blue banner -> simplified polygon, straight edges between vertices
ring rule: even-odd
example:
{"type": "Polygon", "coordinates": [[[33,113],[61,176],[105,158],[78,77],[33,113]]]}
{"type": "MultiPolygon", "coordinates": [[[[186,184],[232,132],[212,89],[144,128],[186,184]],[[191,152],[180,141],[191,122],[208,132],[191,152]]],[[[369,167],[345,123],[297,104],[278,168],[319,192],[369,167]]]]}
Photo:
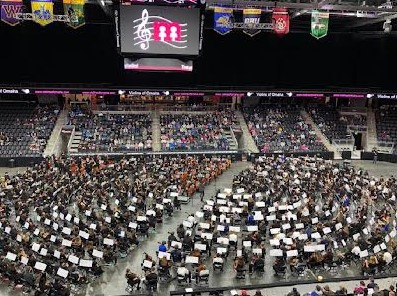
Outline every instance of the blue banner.
{"type": "Polygon", "coordinates": [[[222,35],[224,35],[232,31],[233,25],[233,8],[215,7],[214,10],[214,30],[218,33],[222,35]]]}

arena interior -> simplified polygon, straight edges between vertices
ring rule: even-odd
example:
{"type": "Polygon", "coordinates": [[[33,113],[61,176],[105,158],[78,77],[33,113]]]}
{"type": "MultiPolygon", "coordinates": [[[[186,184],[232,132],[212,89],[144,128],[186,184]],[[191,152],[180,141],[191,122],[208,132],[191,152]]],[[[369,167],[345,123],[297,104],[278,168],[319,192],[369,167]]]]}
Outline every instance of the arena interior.
{"type": "Polygon", "coordinates": [[[350,295],[397,296],[397,96],[395,76],[397,42],[392,27],[397,14],[392,2],[306,1],[265,2],[261,1],[142,1],[0,1],[2,22],[0,26],[2,66],[0,70],[0,295],[63,296],[171,295],[180,296],[235,295],[248,296],[350,295]]]}

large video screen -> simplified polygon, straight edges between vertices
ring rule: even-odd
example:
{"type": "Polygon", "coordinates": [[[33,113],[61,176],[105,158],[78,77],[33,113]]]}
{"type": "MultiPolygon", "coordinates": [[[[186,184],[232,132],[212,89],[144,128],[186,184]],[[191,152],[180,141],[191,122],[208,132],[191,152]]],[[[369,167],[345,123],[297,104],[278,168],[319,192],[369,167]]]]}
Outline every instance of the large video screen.
{"type": "Polygon", "coordinates": [[[164,55],[175,55],[198,56],[200,48],[200,8],[175,7],[140,5],[132,5],[130,6],[120,5],[120,45],[122,54],[164,55]]]}

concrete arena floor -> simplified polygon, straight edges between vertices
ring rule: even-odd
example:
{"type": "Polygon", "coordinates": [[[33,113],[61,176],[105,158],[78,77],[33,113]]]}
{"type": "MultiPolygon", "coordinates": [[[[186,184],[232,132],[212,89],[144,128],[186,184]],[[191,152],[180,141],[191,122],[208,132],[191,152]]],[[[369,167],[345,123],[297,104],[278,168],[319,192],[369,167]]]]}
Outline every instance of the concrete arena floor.
{"type": "MultiPolygon", "coordinates": [[[[158,242],[166,239],[168,235],[168,231],[174,231],[177,227],[188,215],[188,213],[195,213],[202,204],[199,199],[195,198],[188,204],[182,206],[182,211],[175,211],[172,218],[165,218],[164,223],[156,228],[156,232],[149,235],[149,239],[143,242],[124,259],[119,259],[117,266],[104,266],[105,272],[101,278],[83,288],[81,292],[74,295],[97,296],[101,295],[111,296],[128,294],[125,290],[126,286],[125,271],[128,268],[136,272],[141,273],[141,263],[145,251],[154,257],[158,246],[158,242]]],[[[261,276],[248,276],[243,280],[236,280],[234,271],[232,269],[232,259],[234,255],[232,251],[227,262],[223,273],[211,271],[209,287],[224,286],[245,285],[271,283],[285,281],[308,280],[312,280],[316,278],[316,274],[309,273],[304,277],[297,278],[287,273],[285,277],[275,277],[271,268],[261,276]]],[[[227,188],[231,187],[233,176],[249,166],[249,162],[237,162],[232,165],[231,169],[218,178],[217,180],[206,187],[204,200],[214,195],[218,188],[227,188]]],[[[386,176],[397,175],[397,164],[381,162],[374,164],[370,161],[352,160],[351,164],[358,168],[362,168],[368,170],[370,175],[381,176],[386,176]]],[[[354,266],[348,268],[339,270],[336,274],[332,274],[325,272],[321,274],[324,278],[337,277],[345,277],[358,275],[358,267],[354,266]]],[[[169,291],[176,290],[180,290],[175,280],[169,282],[160,284],[157,295],[169,295],[169,291]]],[[[264,290],[266,296],[284,295],[290,291],[292,287],[281,287],[264,290]]],[[[357,282],[340,282],[342,283],[329,284],[331,288],[337,289],[341,285],[345,285],[350,293],[357,282]]],[[[392,284],[396,284],[396,278],[390,278],[377,281],[381,288],[385,288],[392,284]]],[[[0,285],[0,296],[11,295],[19,295],[19,293],[13,292],[6,285],[0,285]]],[[[4,175],[5,171],[11,174],[27,169],[25,168],[0,168],[0,175],[4,175]]],[[[300,292],[309,292],[313,290],[314,285],[305,285],[301,286],[297,286],[300,292]]],[[[272,266],[273,258],[267,255],[265,261],[267,266],[272,266]]],[[[196,284],[192,284],[193,288],[196,284]]]]}

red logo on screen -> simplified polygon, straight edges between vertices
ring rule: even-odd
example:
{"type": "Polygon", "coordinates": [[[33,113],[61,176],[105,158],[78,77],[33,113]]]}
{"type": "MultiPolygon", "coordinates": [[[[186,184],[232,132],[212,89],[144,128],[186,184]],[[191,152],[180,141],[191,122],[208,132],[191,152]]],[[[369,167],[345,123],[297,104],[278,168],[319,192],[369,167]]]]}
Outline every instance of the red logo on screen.
{"type": "Polygon", "coordinates": [[[179,23],[168,19],[162,16],[154,15],[150,16],[148,10],[144,9],[140,18],[134,20],[134,46],[139,46],[141,50],[149,50],[151,43],[161,42],[171,48],[178,49],[184,49],[188,47],[188,23],[179,23]]]}
{"type": "Polygon", "coordinates": [[[153,36],[155,41],[167,42],[171,42],[180,41],[181,39],[181,26],[179,23],[173,22],[154,22],[153,26],[154,30],[154,36],[153,36]]]}

